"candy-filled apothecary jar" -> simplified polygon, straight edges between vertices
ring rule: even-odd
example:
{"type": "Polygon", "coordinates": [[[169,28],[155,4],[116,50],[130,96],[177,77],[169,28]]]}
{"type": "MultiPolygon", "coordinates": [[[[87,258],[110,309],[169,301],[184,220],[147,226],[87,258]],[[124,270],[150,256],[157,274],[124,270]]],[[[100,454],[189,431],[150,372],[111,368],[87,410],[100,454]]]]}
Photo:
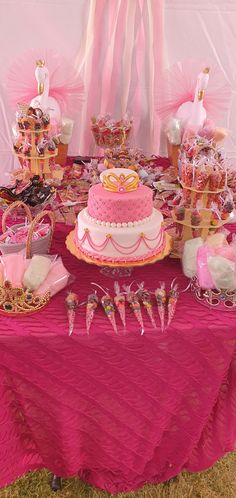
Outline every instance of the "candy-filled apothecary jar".
{"type": "Polygon", "coordinates": [[[92,117],[91,120],[91,129],[97,146],[103,148],[110,148],[112,149],[121,145],[125,145],[128,141],[133,124],[132,120],[126,117],[120,119],[116,121],[108,114],[104,116],[92,117]]]}

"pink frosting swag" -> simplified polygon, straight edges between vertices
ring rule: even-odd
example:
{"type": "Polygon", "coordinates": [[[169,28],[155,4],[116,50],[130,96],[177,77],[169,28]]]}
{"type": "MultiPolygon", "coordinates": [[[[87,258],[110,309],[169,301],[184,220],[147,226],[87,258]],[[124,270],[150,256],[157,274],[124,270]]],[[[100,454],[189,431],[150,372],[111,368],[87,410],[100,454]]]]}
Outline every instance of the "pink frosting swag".
{"type": "Polygon", "coordinates": [[[103,261],[135,261],[148,259],[152,256],[157,254],[163,250],[165,245],[165,240],[164,231],[162,227],[161,228],[157,236],[157,237],[151,239],[144,236],[139,236],[136,242],[130,246],[124,247],[117,243],[113,237],[106,238],[102,244],[95,244],[92,240],[89,231],[86,231],[81,239],[78,238],[78,227],[76,223],[75,234],[75,242],[82,252],[87,255],[96,259],[99,259],[103,261]],[[116,257],[111,257],[100,254],[107,246],[108,244],[112,244],[113,248],[121,255],[116,257]],[[143,241],[148,250],[143,256],[135,256],[135,253],[143,241]],[[148,245],[148,241],[155,241],[156,240],[157,242],[154,248],[152,248],[148,245]],[[91,251],[83,247],[85,240],[90,245],[91,251]]]}

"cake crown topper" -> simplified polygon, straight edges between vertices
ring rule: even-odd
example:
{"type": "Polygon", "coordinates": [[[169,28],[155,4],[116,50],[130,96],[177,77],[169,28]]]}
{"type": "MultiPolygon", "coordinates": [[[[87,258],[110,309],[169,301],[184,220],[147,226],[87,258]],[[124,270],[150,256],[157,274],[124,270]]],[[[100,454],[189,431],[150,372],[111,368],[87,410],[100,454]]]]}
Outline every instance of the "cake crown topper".
{"type": "Polygon", "coordinates": [[[139,179],[138,175],[134,172],[130,173],[127,175],[123,173],[117,174],[113,172],[111,172],[104,175],[103,174],[102,181],[104,189],[113,192],[118,192],[122,193],[125,192],[129,192],[137,190],[139,183],[139,179]]]}

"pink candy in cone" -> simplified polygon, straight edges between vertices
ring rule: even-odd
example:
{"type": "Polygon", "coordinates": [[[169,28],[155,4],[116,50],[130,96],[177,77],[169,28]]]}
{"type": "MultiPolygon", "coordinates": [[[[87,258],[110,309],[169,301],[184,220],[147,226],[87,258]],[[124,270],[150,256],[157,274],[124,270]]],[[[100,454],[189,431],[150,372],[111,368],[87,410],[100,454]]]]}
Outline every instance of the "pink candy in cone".
{"type": "Polygon", "coordinates": [[[171,323],[173,319],[176,309],[176,307],[179,295],[178,288],[178,284],[175,284],[174,286],[174,282],[173,280],[171,287],[168,298],[168,320],[167,325],[168,327],[171,323]]]}
{"type": "Polygon", "coordinates": [[[130,306],[133,311],[136,318],[141,328],[141,335],[145,334],[144,333],[144,327],[141,310],[140,304],[136,293],[132,291],[129,291],[127,294],[127,300],[130,306]]]}
{"type": "Polygon", "coordinates": [[[164,332],[165,326],[165,313],[166,299],[166,295],[165,284],[163,281],[160,285],[160,287],[155,290],[155,295],[157,303],[158,311],[160,319],[161,325],[161,331],[164,332]]]}
{"type": "Polygon", "coordinates": [[[156,324],[153,314],[152,305],[150,301],[143,300],[143,304],[146,310],[153,327],[154,328],[156,328],[156,324]]]}
{"type": "Polygon", "coordinates": [[[87,333],[89,336],[90,329],[94,315],[98,305],[98,298],[95,292],[92,294],[88,295],[86,307],[86,327],[87,333]]]}
{"type": "Polygon", "coordinates": [[[125,303],[125,297],[120,291],[120,287],[118,282],[115,282],[114,285],[114,289],[116,294],[114,298],[114,302],[116,306],[120,316],[123,326],[126,327],[126,322],[125,303]]]}
{"type": "Polygon", "coordinates": [[[123,326],[126,327],[126,321],[125,304],[125,297],[121,294],[114,297],[114,301],[120,316],[123,326]]]}
{"type": "Polygon", "coordinates": [[[75,311],[78,306],[78,298],[77,294],[73,293],[74,292],[69,292],[65,300],[65,302],[67,309],[67,313],[69,325],[69,336],[72,335],[74,327],[75,315],[75,311]]]}
{"type": "Polygon", "coordinates": [[[112,299],[109,294],[105,294],[101,299],[101,303],[106,314],[116,334],[118,334],[117,327],[115,319],[115,310],[114,305],[112,299]]]}
{"type": "Polygon", "coordinates": [[[150,293],[145,289],[144,288],[144,284],[143,282],[139,285],[138,296],[139,298],[142,302],[146,310],[153,327],[154,328],[156,328],[156,323],[154,318],[152,306],[151,297],[150,293]]]}

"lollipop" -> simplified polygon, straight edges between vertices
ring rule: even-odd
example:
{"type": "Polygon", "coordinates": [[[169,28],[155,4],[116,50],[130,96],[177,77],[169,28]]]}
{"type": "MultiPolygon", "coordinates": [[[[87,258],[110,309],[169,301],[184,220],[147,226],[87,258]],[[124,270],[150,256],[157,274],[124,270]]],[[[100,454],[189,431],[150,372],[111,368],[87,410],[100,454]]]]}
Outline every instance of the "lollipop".
{"type": "Polygon", "coordinates": [[[165,320],[165,313],[166,299],[166,295],[165,284],[166,283],[162,282],[160,283],[160,287],[155,290],[155,295],[157,303],[158,311],[160,319],[161,325],[161,331],[164,332],[165,326],[164,322],[165,320]]]}
{"type": "Polygon", "coordinates": [[[182,205],[178,206],[174,209],[174,211],[175,215],[177,220],[179,221],[183,221],[185,217],[185,207],[182,205]]]}
{"type": "Polygon", "coordinates": [[[78,297],[76,293],[70,292],[69,292],[65,300],[65,302],[67,309],[67,313],[69,325],[69,336],[72,335],[74,327],[75,315],[76,308],[78,307],[78,297]]]}
{"type": "Polygon", "coordinates": [[[114,289],[116,294],[114,298],[114,302],[116,306],[120,316],[122,322],[124,327],[126,327],[126,323],[125,304],[125,297],[120,291],[120,287],[118,282],[116,281],[114,284],[114,289]]]}
{"type": "MultiPolygon", "coordinates": [[[[185,218],[185,207],[182,205],[178,206],[177,205],[174,209],[174,213],[178,221],[183,221],[185,218]]],[[[183,225],[177,223],[175,224],[176,232],[176,237],[181,238],[183,230],[183,225]]]]}
{"type": "Polygon", "coordinates": [[[223,220],[227,219],[229,215],[234,209],[234,202],[232,192],[231,194],[230,190],[229,190],[227,195],[225,199],[225,201],[223,207],[222,218],[223,220]]]}
{"type": "Polygon", "coordinates": [[[168,318],[167,327],[170,325],[173,319],[175,312],[178,299],[179,295],[178,288],[178,284],[174,284],[175,280],[173,280],[171,286],[171,287],[168,298],[168,318]]]}
{"type": "Polygon", "coordinates": [[[188,187],[191,187],[193,183],[193,166],[191,163],[187,162],[187,164],[185,163],[182,168],[182,176],[184,185],[188,187]]]}
{"type": "Polygon", "coordinates": [[[194,205],[195,207],[198,201],[201,198],[203,190],[206,189],[209,178],[209,172],[205,166],[197,168],[199,169],[199,171],[196,180],[195,189],[200,192],[195,194],[195,203],[194,205]]]}
{"type": "Polygon", "coordinates": [[[221,189],[225,188],[227,179],[227,174],[226,169],[222,169],[221,174],[221,179],[219,184],[219,188],[221,189]]]}
{"type": "Polygon", "coordinates": [[[131,290],[131,286],[123,286],[125,290],[127,293],[126,299],[130,306],[141,328],[141,335],[145,334],[144,333],[144,326],[142,316],[141,309],[138,297],[136,293],[132,291],[131,290]]]}
{"type": "Polygon", "coordinates": [[[189,190],[185,188],[183,190],[183,199],[185,207],[190,207],[191,203],[191,190],[189,190]]]}
{"type": "Polygon", "coordinates": [[[89,294],[87,299],[86,310],[86,327],[87,333],[89,336],[89,333],[93,318],[98,305],[98,298],[95,292],[93,294],[89,294]]]}
{"type": "MultiPolygon", "coordinates": [[[[214,169],[210,176],[209,183],[209,190],[214,192],[218,190],[221,182],[221,173],[217,170],[214,169]]],[[[208,209],[213,201],[214,203],[217,198],[217,194],[213,193],[209,194],[208,193],[207,206],[206,206],[208,209]]]]}
{"type": "Polygon", "coordinates": [[[192,211],[191,216],[191,220],[192,230],[193,236],[194,238],[198,236],[198,229],[195,228],[197,227],[201,224],[202,218],[200,211],[196,208],[192,211]]]}
{"type": "Polygon", "coordinates": [[[211,208],[211,217],[210,222],[212,226],[217,226],[221,220],[221,215],[216,204],[212,203],[211,208]]]}
{"type": "Polygon", "coordinates": [[[154,318],[152,306],[151,297],[150,293],[144,288],[144,282],[143,282],[137,287],[139,287],[137,295],[138,295],[138,297],[142,302],[146,310],[153,327],[153,328],[157,328],[156,323],[154,318]]]}

